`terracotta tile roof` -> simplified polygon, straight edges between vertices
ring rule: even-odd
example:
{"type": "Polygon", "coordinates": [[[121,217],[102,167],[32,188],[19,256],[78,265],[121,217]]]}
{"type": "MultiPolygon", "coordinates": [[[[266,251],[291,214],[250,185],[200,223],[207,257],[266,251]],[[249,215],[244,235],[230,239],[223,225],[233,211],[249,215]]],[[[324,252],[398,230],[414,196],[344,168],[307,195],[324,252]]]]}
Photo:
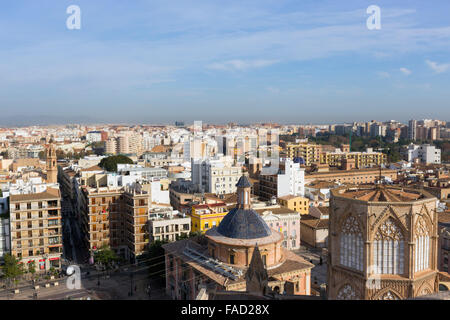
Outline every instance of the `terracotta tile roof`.
{"type": "Polygon", "coordinates": [[[60,194],[59,189],[52,188],[48,188],[45,192],[40,193],[26,194],[11,195],[10,197],[10,201],[13,202],[36,201],[34,200],[48,200],[46,199],[54,200],[55,198],[59,199],[60,198],[60,194]]]}
{"type": "Polygon", "coordinates": [[[439,223],[450,223],[450,212],[440,212],[438,218],[439,223]]]}
{"type": "Polygon", "coordinates": [[[349,198],[354,199],[365,201],[378,202],[409,202],[428,198],[432,198],[432,195],[425,191],[394,187],[382,186],[375,186],[373,185],[368,187],[361,187],[340,189],[339,192],[333,193],[337,196],[341,196],[349,198]]]}
{"type": "Polygon", "coordinates": [[[162,145],[158,145],[158,146],[153,147],[150,152],[167,152],[167,147],[162,145]]]}
{"type": "Polygon", "coordinates": [[[89,171],[102,171],[104,170],[100,167],[96,165],[93,166],[85,169],[80,170],[84,172],[89,171]]]}
{"type": "Polygon", "coordinates": [[[303,215],[301,218],[300,223],[308,226],[315,229],[328,229],[329,221],[329,219],[319,219],[310,215],[303,215]]]}

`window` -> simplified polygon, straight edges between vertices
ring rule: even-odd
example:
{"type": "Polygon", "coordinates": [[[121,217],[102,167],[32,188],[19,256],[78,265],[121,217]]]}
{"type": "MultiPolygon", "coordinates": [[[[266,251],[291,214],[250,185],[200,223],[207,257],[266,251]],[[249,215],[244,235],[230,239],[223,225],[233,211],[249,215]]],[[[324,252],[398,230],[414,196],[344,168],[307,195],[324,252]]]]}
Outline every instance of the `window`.
{"type": "Polygon", "coordinates": [[[231,253],[230,256],[230,264],[234,264],[235,262],[235,257],[234,253],[231,253]]]}
{"type": "Polygon", "coordinates": [[[267,266],[267,255],[262,255],[262,260],[265,267],[267,266]]]}
{"type": "Polygon", "coordinates": [[[376,268],[372,272],[383,274],[404,274],[404,251],[405,243],[403,234],[401,230],[393,219],[389,218],[379,227],[375,235],[373,246],[373,264],[376,268]]]}
{"type": "Polygon", "coordinates": [[[424,220],[421,216],[417,222],[415,233],[415,272],[421,271],[429,268],[430,244],[430,239],[427,227],[424,220]]]}
{"type": "Polygon", "coordinates": [[[342,230],[340,241],[340,264],[361,271],[363,270],[363,245],[362,234],[359,223],[356,217],[350,215],[345,221],[343,225],[342,230]]]}

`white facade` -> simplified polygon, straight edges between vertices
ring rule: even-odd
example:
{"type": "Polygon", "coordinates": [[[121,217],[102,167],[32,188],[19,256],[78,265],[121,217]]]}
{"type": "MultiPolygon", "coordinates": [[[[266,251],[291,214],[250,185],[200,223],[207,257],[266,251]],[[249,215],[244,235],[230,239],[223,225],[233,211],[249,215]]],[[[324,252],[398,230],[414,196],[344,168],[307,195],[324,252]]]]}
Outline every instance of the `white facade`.
{"type": "Polygon", "coordinates": [[[300,167],[300,163],[295,163],[290,159],[285,159],[285,170],[283,174],[278,174],[277,187],[277,196],[281,197],[289,195],[300,196],[304,197],[305,191],[305,182],[304,169],[300,167]]]}
{"type": "Polygon", "coordinates": [[[230,157],[221,157],[209,160],[196,160],[192,159],[191,164],[191,176],[192,182],[205,192],[219,194],[236,193],[236,184],[242,175],[242,167],[232,165],[232,161],[230,157]]]}
{"type": "Polygon", "coordinates": [[[441,164],[441,150],[429,144],[419,145],[409,144],[407,151],[407,162],[413,162],[417,159],[419,159],[421,163],[428,164],[441,164]]]}
{"type": "Polygon", "coordinates": [[[100,142],[102,138],[101,133],[100,131],[91,131],[86,134],[86,141],[90,143],[96,142],[100,142]]]}

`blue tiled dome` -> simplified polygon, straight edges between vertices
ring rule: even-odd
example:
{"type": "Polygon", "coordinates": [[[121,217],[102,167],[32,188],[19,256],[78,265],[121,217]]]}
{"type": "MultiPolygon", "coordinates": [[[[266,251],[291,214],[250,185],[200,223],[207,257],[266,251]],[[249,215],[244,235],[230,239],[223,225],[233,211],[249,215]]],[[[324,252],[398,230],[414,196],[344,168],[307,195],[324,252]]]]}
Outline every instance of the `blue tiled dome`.
{"type": "Polygon", "coordinates": [[[219,225],[217,231],[222,235],[229,238],[244,239],[253,239],[266,237],[272,234],[271,230],[264,220],[253,210],[247,210],[236,208],[234,208],[225,216],[219,225]]]}

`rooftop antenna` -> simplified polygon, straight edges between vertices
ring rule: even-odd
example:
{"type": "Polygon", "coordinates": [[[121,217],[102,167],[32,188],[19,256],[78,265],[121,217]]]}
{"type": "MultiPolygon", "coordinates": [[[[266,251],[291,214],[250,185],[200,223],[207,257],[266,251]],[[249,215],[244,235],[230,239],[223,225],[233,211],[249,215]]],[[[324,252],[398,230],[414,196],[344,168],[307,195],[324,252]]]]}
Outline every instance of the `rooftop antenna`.
{"type": "MultiPolygon", "coordinates": [[[[382,184],[382,161],[380,161],[379,170],[378,186],[382,184]]],[[[375,149],[377,151],[382,152],[384,150],[389,150],[389,148],[382,148],[381,135],[379,135],[379,148],[375,149]]]]}

